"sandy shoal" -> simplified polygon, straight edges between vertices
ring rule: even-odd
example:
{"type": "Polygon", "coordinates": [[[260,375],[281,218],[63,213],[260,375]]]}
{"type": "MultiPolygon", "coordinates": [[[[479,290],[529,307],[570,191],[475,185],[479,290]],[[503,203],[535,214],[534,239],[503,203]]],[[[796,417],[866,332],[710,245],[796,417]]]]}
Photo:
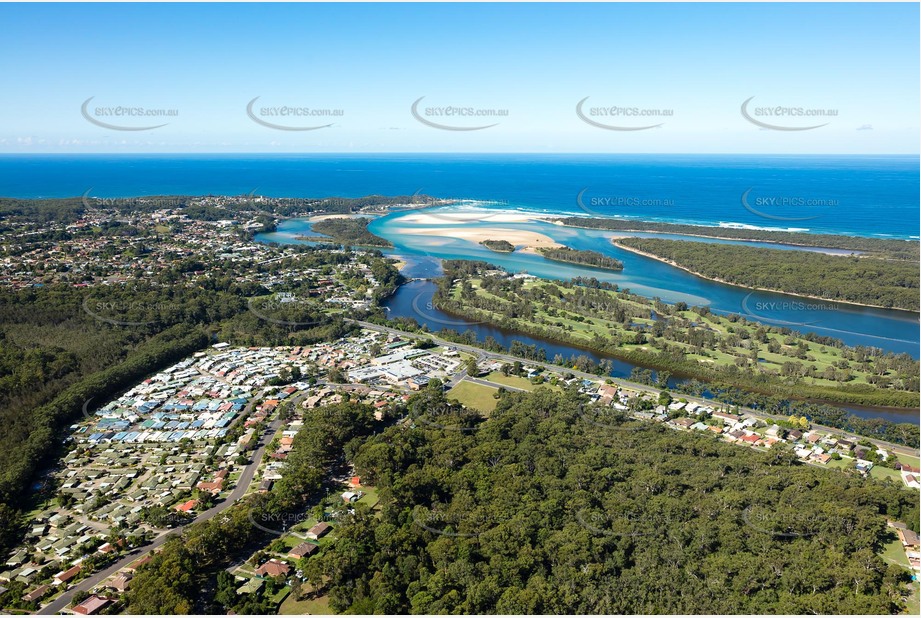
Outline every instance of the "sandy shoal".
{"type": "Polygon", "coordinates": [[[541,247],[558,247],[562,245],[546,235],[531,231],[500,228],[466,228],[461,227],[455,228],[417,228],[413,227],[394,230],[396,232],[413,235],[439,236],[451,238],[456,238],[476,243],[486,240],[505,240],[514,245],[536,248],[541,247]]]}

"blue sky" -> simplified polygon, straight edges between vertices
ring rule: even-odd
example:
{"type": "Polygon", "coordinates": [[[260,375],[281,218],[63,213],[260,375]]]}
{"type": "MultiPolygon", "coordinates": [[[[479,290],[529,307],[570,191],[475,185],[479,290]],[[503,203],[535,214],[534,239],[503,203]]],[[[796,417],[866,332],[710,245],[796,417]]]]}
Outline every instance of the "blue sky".
{"type": "Polygon", "coordinates": [[[815,4],[283,4],[273,5],[225,4],[0,4],[0,89],[0,152],[406,152],[919,153],[919,4],[815,4]],[[105,109],[118,107],[175,110],[171,117],[105,116],[105,109]],[[433,115],[441,107],[507,111],[507,115],[487,118],[433,115]],[[269,116],[270,107],[339,111],[337,116],[269,116]],[[247,113],[247,104],[257,96],[253,116],[283,127],[332,126],[309,131],[276,130],[257,123],[247,113]],[[750,98],[749,117],[785,129],[825,124],[809,131],[762,128],[742,116],[741,105],[750,98]],[[825,111],[826,116],[765,115],[777,107],[825,111]],[[620,130],[598,128],[578,117],[575,105],[587,97],[582,116],[620,130]],[[611,114],[611,107],[646,110],[657,117],[611,114]],[[99,127],[93,120],[121,128],[167,125],[141,132],[99,127]],[[442,130],[416,118],[457,129],[499,123],[482,130],[442,130]],[[423,96],[414,117],[410,106],[423,96]]]}

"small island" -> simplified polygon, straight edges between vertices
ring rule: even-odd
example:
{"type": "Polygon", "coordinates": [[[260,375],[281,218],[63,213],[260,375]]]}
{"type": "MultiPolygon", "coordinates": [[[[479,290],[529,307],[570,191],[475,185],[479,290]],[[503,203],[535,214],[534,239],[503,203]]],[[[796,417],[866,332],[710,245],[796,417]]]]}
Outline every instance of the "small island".
{"type": "Polygon", "coordinates": [[[604,255],[596,251],[584,250],[578,250],[567,247],[556,247],[548,248],[539,248],[538,252],[547,259],[562,262],[578,264],[602,269],[613,270],[623,270],[623,263],[616,259],[604,255]]]}
{"type": "Polygon", "coordinates": [[[510,253],[515,250],[515,246],[507,240],[501,240],[487,239],[478,243],[493,251],[499,252],[510,253]]]}

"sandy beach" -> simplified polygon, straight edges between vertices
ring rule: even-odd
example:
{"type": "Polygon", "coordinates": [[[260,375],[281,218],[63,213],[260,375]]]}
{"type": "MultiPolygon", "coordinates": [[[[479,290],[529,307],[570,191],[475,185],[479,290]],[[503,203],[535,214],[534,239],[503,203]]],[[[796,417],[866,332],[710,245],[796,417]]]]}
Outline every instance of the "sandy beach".
{"type": "Polygon", "coordinates": [[[485,228],[481,227],[473,228],[426,228],[409,227],[396,229],[392,231],[403,234],[433,236],[438,236],[462,239],[470,242],[479,243],[485,240],[506,240],[514,245],[534,248],[543,247],[558,247],[562,245],[546,235],[531,231],[496,227],[485,228]]]}

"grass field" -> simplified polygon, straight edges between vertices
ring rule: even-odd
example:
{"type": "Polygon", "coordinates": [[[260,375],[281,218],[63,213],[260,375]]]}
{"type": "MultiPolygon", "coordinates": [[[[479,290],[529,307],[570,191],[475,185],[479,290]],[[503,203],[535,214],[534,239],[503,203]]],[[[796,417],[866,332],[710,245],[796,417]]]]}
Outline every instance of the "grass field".
{"type": "Polygon", "coordinates": [[[497,400],[492,395],[498,391],[498,389],[477,384],[464,380],[450,390],[447,394],[448,399],[457,399],[460,403],[469,408],[475,409],[484,413],[488,413],[494,410],[497,404],[497,400]]]}
{"type": "Polygon", "coordinates": [[[278,612],[279,615],[287,615],[330,614],[332,613],[329,607],[329,600],[327,596],[320,597],[316,599],[307,599],[299,601],[295,601],[293,596],[289,596],[281,605],[278,612]]]}
{"type": "Polygon", "coordinates": [[[376,506],[379,500],[377,489],[372,487],[362,485],[360,489],[364,494],[361,499],[358,500],[358,503],[364,504],[372,508],[376,506]]]}
{"type": "Polygon", "coordinates": [[[869,476],[879,479],[884,479],[888,478],[892,479],[901,485],[904,485],[899,472],[891,469],[876,465],[870,470],[869,476]]]}
{"type": "Polygon", "coordinates": [[[910,564],[900,541],[896,537],[896,539],[886,544],[883,549],[881,556],[886,562],[897,564],[906,568],[906,569],[910,569],[910,564]]]}
{"type": "Polygon", "coordinates": [[[562,392],[562,388],[556,385],[552,385],[548,382],[536,385],[531,383],[529,379],[517,376],[506,376],[497,370],[489,374],[482,379],[506,386],[522,389],[528,391],[532,391],[540,387],[545,387],[555,391],[562,392]]]}

